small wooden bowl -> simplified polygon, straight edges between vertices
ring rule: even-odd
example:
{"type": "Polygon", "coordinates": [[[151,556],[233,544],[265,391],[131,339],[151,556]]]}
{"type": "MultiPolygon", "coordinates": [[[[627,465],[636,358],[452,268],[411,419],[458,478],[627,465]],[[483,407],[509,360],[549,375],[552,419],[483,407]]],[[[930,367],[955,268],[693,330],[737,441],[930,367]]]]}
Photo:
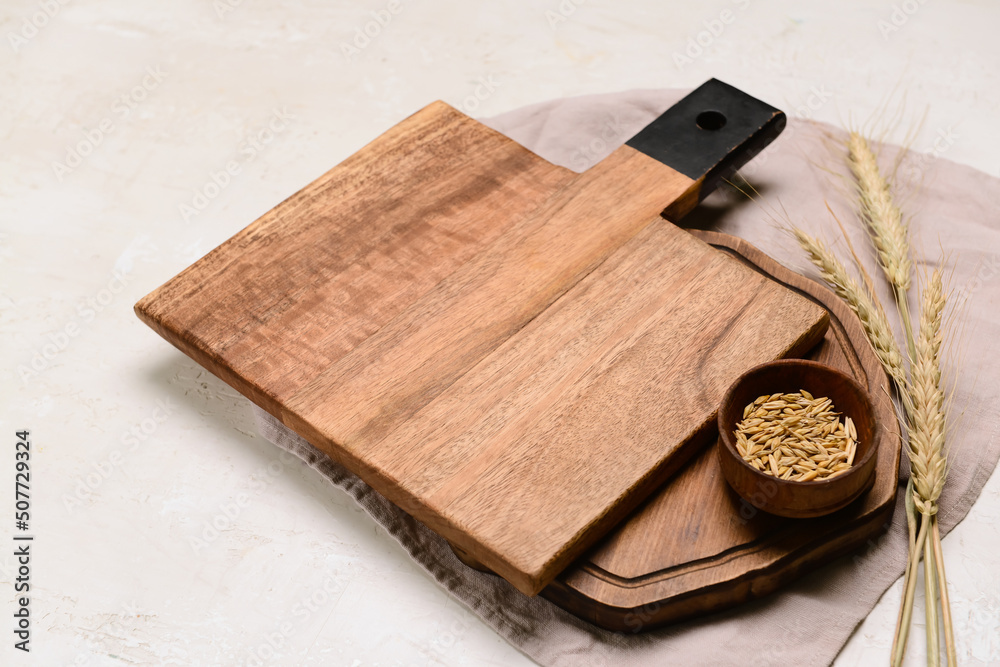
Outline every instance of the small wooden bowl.
{"type": "Polygon", "coordinates": [[[763,511],[784,517],[807,518],[828,514],[844,507],[870,488],[873,482],[880,431],[874,409],[866,392],[856,381],[835,369],[813,361],[790,359],[766,363],[750,370],[738,379],[727,392],[718,413],[719,440],[718,453],[723,475],[732,488],[744,499],[763,511]],[[817,397],[829,397],[836,411],[853,420],[857,431],[858,443],[854,463],[849,470],[831,479],[802,482],[781,479],[762,473],[742,459],[736,447],[735,428],[742,419],[744,407],[763,394],[798,392],[802,388],[817,397]]]}

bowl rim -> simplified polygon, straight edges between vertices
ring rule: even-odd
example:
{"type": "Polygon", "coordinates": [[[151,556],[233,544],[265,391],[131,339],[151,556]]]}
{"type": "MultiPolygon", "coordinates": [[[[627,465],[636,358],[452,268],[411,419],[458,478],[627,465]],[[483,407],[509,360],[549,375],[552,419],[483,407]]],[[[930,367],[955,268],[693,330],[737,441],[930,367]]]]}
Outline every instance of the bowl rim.
{"type": "Polygon", "coordinates": [[[881,443],[881,425],[872,400],[867,390],[856,380],[838,369],[823,363],[806,359],[779,359],[760,364],[746,371],[735,380],[726,391],[717,414],[717,426],[719,433],[720,444],[727,449],[732,458],[762,480],[770,481],[791,488],[814,488],[844,483],[848,480],[861,474],[870,460],[875,457],[881,443]],[[872,443],[860,460],[854,462],[849,470],[833,478],[805,481],[785,480],[761,472],[745,461],[736,448],[735,439],[730,429],[723,424],[724,408],[732,403],[736,391],[747,378],[760,371],[770,367],[800,365],[838,376],[856,389],[862,398],[866,409],[871,416],[873,424],[873,439],[872,443]]]}

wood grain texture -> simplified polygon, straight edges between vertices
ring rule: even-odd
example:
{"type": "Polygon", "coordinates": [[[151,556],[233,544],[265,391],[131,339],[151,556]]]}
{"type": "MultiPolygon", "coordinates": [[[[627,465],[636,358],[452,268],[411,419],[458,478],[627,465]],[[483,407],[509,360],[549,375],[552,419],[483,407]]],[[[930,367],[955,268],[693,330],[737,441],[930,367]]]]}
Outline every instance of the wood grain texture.
{"type": "MultiPolygon", "coordinates": [[[[497,337],[498,345],[473,364],[446,352],[454,343],[435,349],[434,359],[445,366],[447,387],[419,386],[400,415],[387,390],[390,382],[414,382],[410,370],[396,374],[396,359],[373,365],[364,383],[350,384],[350,392],[366,392],[362,405],[378,407],[375,425],[358,428],[358,413],[333,409],[350,399],[343,382],[321,385],[317,394],[294,398],[289,408],[306,407],[289,421],[314,441],[349,452],[383,482],[382,492],[457,545],[463,552],[525,591],[535,593],[669,474],[672,457],[713,418],[724,392],[741,371],[811,345],[820,337],[827,322],[823,310],[705,245],[662,218],[656,218],[598,267],[516,333],[497,337]]],[[[393,338],[387,349],[403,361],[429,337],[404,317],[405,328],[417,341],[393,338]]],[[[458,323],[507,316],[489,309],[463,309],[444,334],[469,335],[458,323]]],[[[437,313],[427,321],[434,329],[447,315],[421,303],[417,311],[437,313]]],[[[460,305],[494,298],[497,287],[460,305]]],[[[547,273],[559,261],[538,264],[547,273]]],[[[360,377],[363,368],[355,368],[346,377],[360,377]]]]}
{"type": "Polygon", "coordinates": [[[626,146],[582,175],[560,169],[443,104],[434,104],[400,124],[138,303],[138,315],[185,352],[419,519],[529,594],[538,592],[677,467],[695,433],[705,430],[728,383],[748,367],[810,344],[822,334],[826,312],[680,231],[658,215],[665,209],[680,215],[697,201],[700,183],[626,146]]]}
{"type": "Polygon", "coordinates": [[[469,368],[528,323],[661,213],[666,205],[684,196],[695,182],[632,148],[622,147],[550,197],[530,215],[510,226],[492,245],[441,282],[420,300],[315,378],[287,401],[287,410],[346,448],[364,450],[412,415],[469,368]],[[350,411],[330,410],[329,405],[355,405],[350,411]]]}
{"type": "Polygon", "coordinates": [[[137,315],[158,333],[269,412],[279,417],[279,406],[312,379],[357,346],[578,175],[551,163],[439,101],[411,116],[295,194],[136,304],[137,315]]]}
{"type": "Polygon", "coordinates": [[[786,519],[762,512],[740,499],[728,486],[720,473],[714,440],[625,521],[582,558],[568,568],[541,594],[590,622],[616,631],[637,632],[724,608],[767,594],[807,572],[875,538],[889,527],[895,502],[901,442],[889,391],[889,383],[855,316],[834,294],[820,284],[785,269],[745,241],[713,232],[690,232],[828,309],[832,321],[821,343],[809,352],[808,357],[840,369],[867,388],[877,413],[882,433],[873,488],[850,506],[820,519],[786,519]]]}

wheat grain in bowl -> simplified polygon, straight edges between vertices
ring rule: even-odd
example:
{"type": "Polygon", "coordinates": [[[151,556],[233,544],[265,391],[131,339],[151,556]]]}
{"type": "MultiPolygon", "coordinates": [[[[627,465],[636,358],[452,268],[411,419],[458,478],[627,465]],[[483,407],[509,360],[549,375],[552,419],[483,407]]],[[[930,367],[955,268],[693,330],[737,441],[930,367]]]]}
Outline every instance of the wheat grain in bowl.
{"type": "Polygon", "coordinates": [[[850,469],[853,464],[857,447],[857,432],[851,417],[842,417],[828,397],[815,397],[809,392],[801,390],[793,393],[778,393],[760,396],[743,409],[743,418],[735,428],[736,447],[743,460],[762,473],[790,481],[815,481],[833,478],[850,469]]]}

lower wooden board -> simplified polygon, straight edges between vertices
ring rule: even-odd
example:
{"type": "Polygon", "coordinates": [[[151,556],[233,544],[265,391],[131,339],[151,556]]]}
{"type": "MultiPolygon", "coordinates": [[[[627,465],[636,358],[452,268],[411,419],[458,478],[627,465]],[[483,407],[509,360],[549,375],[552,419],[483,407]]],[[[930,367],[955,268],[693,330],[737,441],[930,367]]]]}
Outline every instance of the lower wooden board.
{"type": "Polygon", "coordinates": [[[730,490],[719,469],[714,431],[680,472],[592,550],[569,567],[541,595],[578,616],[604,628],[634,633],[721,609],[771,593],[805,573],[860,546],[888,528],[895,503],[901,443],[898,424],[889,395],[888,380],[852,312],[828,289],[783,267],[751,245],[732,236],[710,232],[691,233],[825,308],[830,313],[830,325],[824,339],[806,356],[843,370],[869,389],[884,429],[873,488],[851,505],[831,515],[816,519],[785,519],[756,510],[730,490]]]}

